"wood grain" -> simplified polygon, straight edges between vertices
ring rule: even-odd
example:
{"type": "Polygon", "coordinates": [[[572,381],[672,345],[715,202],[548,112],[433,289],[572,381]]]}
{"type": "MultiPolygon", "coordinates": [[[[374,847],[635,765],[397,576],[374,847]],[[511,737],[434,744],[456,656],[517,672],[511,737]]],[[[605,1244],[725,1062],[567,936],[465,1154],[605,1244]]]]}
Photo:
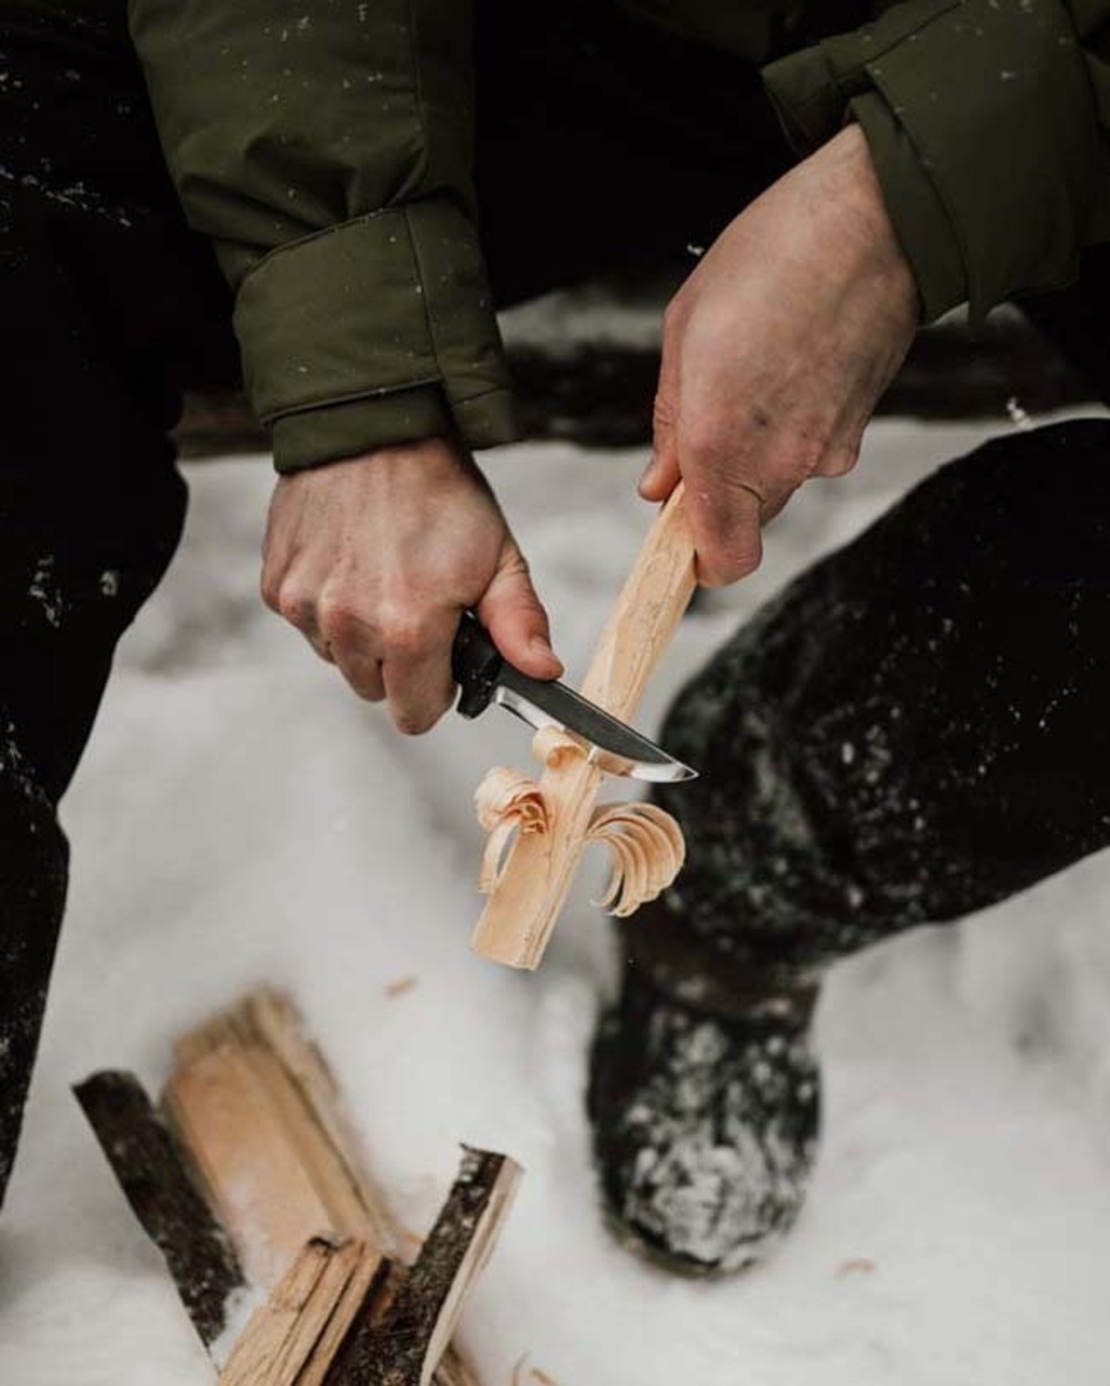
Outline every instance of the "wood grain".
{"type": "MultiPolygon", "coordinates": [[[[539,785],[550,818],[549,832],[518,836],[511,846],[501,874],[488,899],[471,944],[479,955],[516,968],[535,969],[539,964],[579,866],[603,774],[583,756],[565,758],[545,769],[539,785]]],[[[665,653],[696,586],[694,548],[685,519],[681,483],[657,517],[611,613],[581,688],[582,694],[622,720],[632,720],[649,680],[665,653]]]]}
{"type": "Polygon", "coordinates": [[[312,1359],[317,1358],[312,1380],[317,1384],[325,1379],[334,1355],[318,1351],[324,1343],[341,1342],[364,1302],[373,1278],[366,1268],[375,1264],[374,1257],[367,1261],[363,1244],[353,1240],[337,1246],[318,1238],[303,1248],[264,1304],[254,1313],[237,1342],[220,1377],[220,1386],[305,1386],[312,1359]],[[359,1293],[348,1294],[353,1280],[359,1293]]]}
{"type": "MultiPolygon", "coordinates": [[[[331,1257],[319,1247],[358,1246],[357,1263],[337,1290],[334,1267],[309,1301],[312,1315],[322,1316],[320,1296],[336,1290],[330,1315],[323,1318],[315,1348],[302,1364],[295,1386],[347,1386],[355,1379],[339,1359],[354,1332],[384,1314],[408,1280],[401,1256],[404,1241],[380,1190],[366,1172],[366,1161],[343,1111],[335,1081],[290,999],[274,989],[262,988],[176,1041],[177,1064],[164,1090],[163,1105],[174,1128],[192,1153],[212,1205],[218,1210],[252,1280],[277,1298],[277,1311],[311,1279],[310,1267],[331,1257]]],[[[477,1379],[453,1346],[444,1348],[434,1375],[435,1386],[477,1386],[477,1379]]],[[[257,1325],[272,1349],[278,1329],[257,1325]]]]}

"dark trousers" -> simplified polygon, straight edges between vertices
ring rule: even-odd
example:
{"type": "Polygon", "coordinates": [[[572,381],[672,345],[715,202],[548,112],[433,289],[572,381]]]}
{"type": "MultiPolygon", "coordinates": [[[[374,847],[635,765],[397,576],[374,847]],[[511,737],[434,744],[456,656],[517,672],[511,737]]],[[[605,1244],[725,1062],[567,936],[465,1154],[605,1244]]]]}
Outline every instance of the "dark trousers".
{"type": "MultiPolygon", "coordinates": [[[[1000,443],[989,454],[943,471],[854,546],[812,571],[739,638],[682,701],[673,732],[681,754],[716,771],[682,804],[694,857],[682,890],[702,935],[742,899],[769,954],[804,948],[825,957],[916,919],[950,916],[1018,888],[1103,844],[1110,832],[1106,795],[1107,579],[1106,429],[1092,425],[1000,443]],[[767,864],[768,821],[786,867],[767,864]],[[775,797],[774,813],[750,789],[775,797]],[[774,766],[771,790],[757,767],[774,766]]],[[[0,1195],[11,1167],[65,898],[66,845],[55,815],[92,725],[118,638],[164,571],[180,535],[185,495],[167,438],[186,388],[235,380],[228,298],[207,246],[187,231],[164,170],[121,0],[0,0],[0,256],[6,356],[0,382],[0,1195]]],[[[755,75],[721,56],[669,38],[603,4],[579,2],[537,23],[530,7],[479,5],[477,169],[487,255],[502,304],[636,260],[651,265],[709,240],[788,160],[755,75]]],[[[1079,312],[1055,301],[1056,330],[1067,341],[1079,312]]]]}
{"type": "Polygon", "coordinates": [[[697,972],[706,1004],[724,1012],[816,980],[829,962],[917,923],[950,921],[1006,898],[1110,843],[1110,421],[1083,420],[1006,436],[936,471],[846,547],[808,569],[746,624],[687,686],[670,710],[663,740],[672,752],[702,770],[699,780],[658,796],[683,822],[690,854],[658,928],[627,931],[630,948],[664,982],[697,972]]]}

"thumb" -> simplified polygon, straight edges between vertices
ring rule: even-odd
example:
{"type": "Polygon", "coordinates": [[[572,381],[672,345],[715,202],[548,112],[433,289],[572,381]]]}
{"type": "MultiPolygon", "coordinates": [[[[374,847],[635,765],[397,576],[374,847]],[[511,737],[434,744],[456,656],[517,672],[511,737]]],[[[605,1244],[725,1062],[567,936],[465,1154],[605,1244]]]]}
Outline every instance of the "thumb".
{"type": "Polygon", "coordinates": [[[668,498],[680,478],[677,443],[677,373],[672,365],[675,352],[664,349],[653,412],[653,449],[652,458],[639,483],[639,494],[646,500],[660,502],[668,498]]]}
{"type": "Polygon", "coordinates": [[[477,607],[477,615],[490,634],[500,653],[512,664],[528,675],[542,679],[557,678],[563,671],[563,665],[551,649],[548,618],[531,582],[527,562],[515,545],[510,543],[507,547],[493,579],[477,607]]]}

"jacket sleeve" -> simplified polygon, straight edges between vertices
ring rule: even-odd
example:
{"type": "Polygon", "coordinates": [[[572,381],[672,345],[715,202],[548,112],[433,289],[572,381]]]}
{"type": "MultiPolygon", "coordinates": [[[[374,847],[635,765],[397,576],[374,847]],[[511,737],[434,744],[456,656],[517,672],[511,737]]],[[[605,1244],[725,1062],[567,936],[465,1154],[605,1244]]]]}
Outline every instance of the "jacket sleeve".
{"type": "Polygon", "coordinates": [[[144,70],[165,155],[190,225],[210,237],[235,294],[235,318],[248,394],[258,416],[271,429],[277,469],[291,470],[454,429],[475,449],[515,437],[508,379],[477,236],[471,179],[472,99],[470,5],[461,0],[130,0],[131,33],[144,70]]]}
{"type": "Polygon", "coordinates": [[[886,10],[876,22],[775,62],[763,72],[767,87],[795,149],[809,153],[854,117],[866,134],[893,223],[915,271],[927,321],[968,300],[974,321],[1011,295],[1061,286],[1075,277],[1083,246],[1110,238],[1110,0],[907,0],[886,10]]]}

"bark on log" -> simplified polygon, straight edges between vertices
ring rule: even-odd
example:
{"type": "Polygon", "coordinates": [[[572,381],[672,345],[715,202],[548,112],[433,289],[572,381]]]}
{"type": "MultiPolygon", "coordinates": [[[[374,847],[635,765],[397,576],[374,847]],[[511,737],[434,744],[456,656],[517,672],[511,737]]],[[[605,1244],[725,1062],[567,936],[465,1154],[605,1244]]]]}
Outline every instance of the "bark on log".
{"type": "Polygon", "coordinates": [[[187,1157],[152,1105],[137,1079],[127,1072],[101,1072],[74,1087],[74,1093],[92,1127],[123,1192],[144,1230],[162,1253],[182,1301],[202,1341],[208,1346],[217,1340],[226,1326],[225,1308],[229,1295],[244,1284],[243,1274],[227,1237],[194,1183],[187,1157]]]}
{"type": "Polygon", "coordinates": [[[468,1291],[488,1259],[519,1179],[519,1167],[506,1156],[466,1148],[459,1174],[414,1266],[404,1277],[385,1310],[358,1325],[327,1386],[424,1386],[445,1380],[437,1370],[457,1323],[468,1291]]]}

